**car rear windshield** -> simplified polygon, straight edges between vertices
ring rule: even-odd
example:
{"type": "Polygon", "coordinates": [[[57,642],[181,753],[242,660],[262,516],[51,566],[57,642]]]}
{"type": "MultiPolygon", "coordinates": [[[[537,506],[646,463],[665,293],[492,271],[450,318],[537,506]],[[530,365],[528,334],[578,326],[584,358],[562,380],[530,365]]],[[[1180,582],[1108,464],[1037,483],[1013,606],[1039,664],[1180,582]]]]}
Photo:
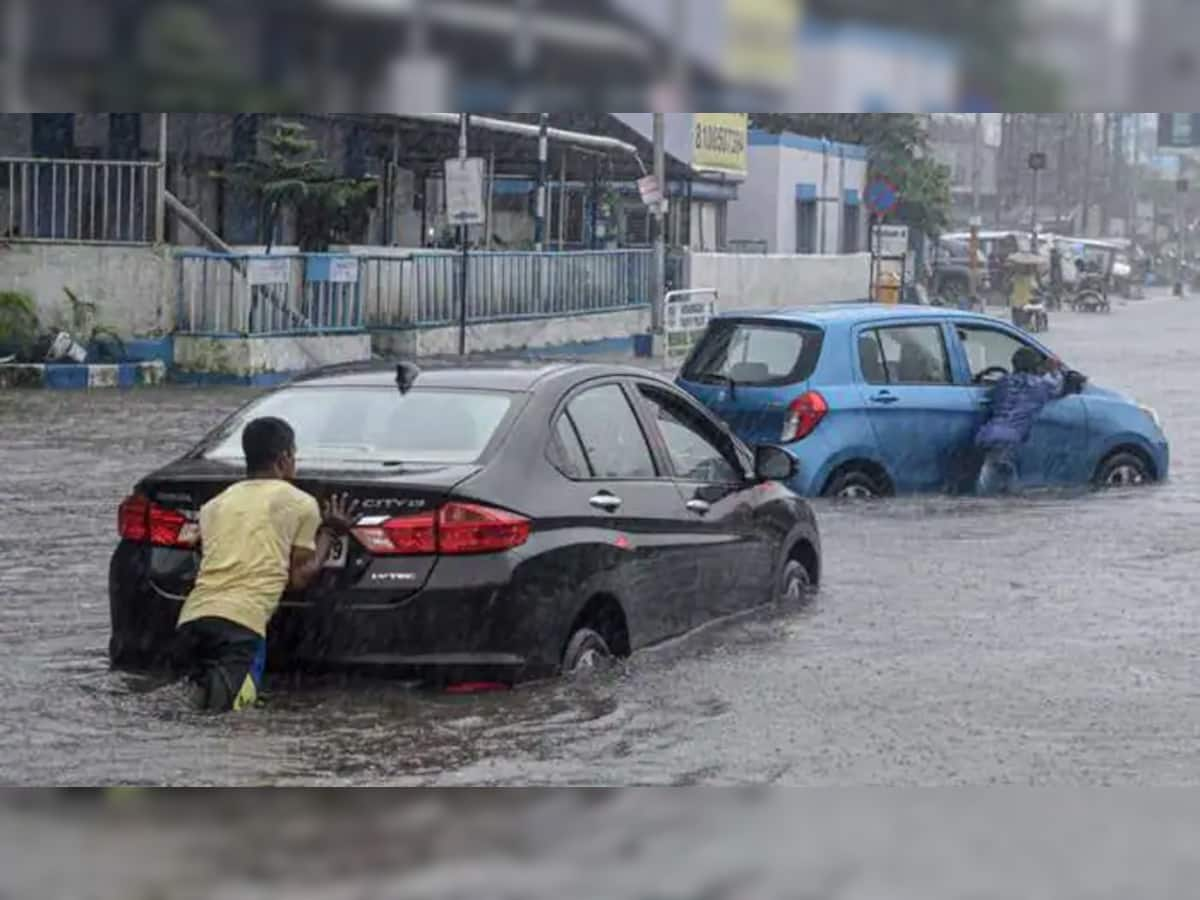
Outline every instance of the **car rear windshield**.
{"type": "Polygon", "coordinates": [[[289,423],[296,432],[297,456],[300,461],[473,463],[481,457],[512,405],[513,394],[495,391],[435,390],[416,389],[403,396],[396,388],[345,388],[295,387],[272,393],[246,408],[209,439],[204,454],[206,458],[242,461],[241,437],[246,424],[257,417],[278,417],[289,423]]]}
{"type": "Polygon", "coordinates": [[[806,380],[813,374],[821,351],[823,331],[811,326],[774,324],[717,320],[713,323],[685,368],[684,379],[697,382],[729,382],[753,386],[769,386],[791,384],[806,380]]]}

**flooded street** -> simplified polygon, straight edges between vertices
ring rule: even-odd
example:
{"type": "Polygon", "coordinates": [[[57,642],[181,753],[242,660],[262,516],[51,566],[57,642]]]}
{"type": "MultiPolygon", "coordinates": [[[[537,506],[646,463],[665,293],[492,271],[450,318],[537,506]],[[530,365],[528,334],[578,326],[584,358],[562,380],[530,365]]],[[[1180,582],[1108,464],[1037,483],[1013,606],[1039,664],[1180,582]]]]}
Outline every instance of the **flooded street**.
{"type": "Polygon", "coordinates": [[[173,688],[143,693],[140,680],[107,670],[107,561],[116,540],[116,507],[139,476],[176,455],[251,394],[239,389],[0,393],[0,781],[19,784],[388,785],[645,784],[931,785],[972,784],[1194,784],[1200,781],[1200,620],[1192,591],[1200,529],[1200,414],[1195,385],[1200,299],[1118,304],[1111,316],[1056,313],[1045,342],[1095,381],[1157,407],[1172,443],[1172,480],[1164,486],[1131,492],[981,501],[934,497],[853,508],[817,507],[824,538],[826,581],[815,603],[800,612],[756,614],[636,655],[620,672],[591,682],[532,685],[507,694],[466,697],[431,695],[384,682],[275,684],[266,709],[218,720],[189,713],[173,688]]]}

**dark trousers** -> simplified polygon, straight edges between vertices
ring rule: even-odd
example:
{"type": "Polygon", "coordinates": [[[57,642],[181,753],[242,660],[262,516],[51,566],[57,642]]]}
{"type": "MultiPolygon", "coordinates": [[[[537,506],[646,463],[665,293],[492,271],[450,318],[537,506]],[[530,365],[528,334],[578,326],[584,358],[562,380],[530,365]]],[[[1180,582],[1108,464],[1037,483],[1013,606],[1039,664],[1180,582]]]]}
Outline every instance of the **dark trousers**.
{"type": "Polygon", "coordinates": [[[196,706],[204,710],[222,712],[240,710],[253,705],[257,701],[262,682],[266,658],[266,640],[249,629],[224,619],[208,617],[188,622],[179,627],[176,636],[175,663],[194,686],[196,706]]]}

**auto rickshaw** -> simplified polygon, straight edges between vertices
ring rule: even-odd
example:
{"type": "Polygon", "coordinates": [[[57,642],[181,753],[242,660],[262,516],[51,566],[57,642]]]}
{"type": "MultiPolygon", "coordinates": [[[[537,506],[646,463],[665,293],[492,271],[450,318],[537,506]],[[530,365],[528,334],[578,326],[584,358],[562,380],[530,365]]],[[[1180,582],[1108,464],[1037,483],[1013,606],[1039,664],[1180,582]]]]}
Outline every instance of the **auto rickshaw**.
{"type": "Polygon", "coordinates": [[[1110,296],[1114,282],[1114,266],[1123,249],[1118,243],[1091,239],[1068,238],[1061,241],[1060,246],[1066,259],[1072,259],[1075,265],[1063,267],[1068,272],[1073,272],[1073,281],[1068,301],[1074,311],[1099,312],[1111,312],[1110,296]]]}

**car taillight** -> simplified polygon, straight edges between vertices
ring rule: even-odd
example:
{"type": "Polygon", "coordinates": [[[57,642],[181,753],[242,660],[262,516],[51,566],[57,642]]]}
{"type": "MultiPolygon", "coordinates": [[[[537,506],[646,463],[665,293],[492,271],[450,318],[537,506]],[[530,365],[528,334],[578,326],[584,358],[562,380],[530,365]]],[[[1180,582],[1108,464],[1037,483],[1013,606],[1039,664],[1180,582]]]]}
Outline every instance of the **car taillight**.
{"type": "Polygon", "coordinates": [[[808,436],[822,420],[828,411],[828,405],[823,396],[815,391],[809,391],[799,397],[790,404],[781,435],[781,441],[787,443],[800,440],[808,436]]]}
{"type": "Polygon", "coordinates": [[[368,520],[352,530],[354,536],[370,553],[377,555],[457,555],[498,552],[514,548],[523,544],[528,540],[532,525],[527,518],[509,512],[477,504],[448,503],[435,514],[431,513],[387,519],[380,521],[368,520]]]}
{"type": "Polygon", "coordinates": [[[148,516],[150,503],[144,496],[136,494],[131,496],[121,503],[118,512],[118,524],[120,536],[124,539],[137,542],[147,541],[149,533],[148,516]]]}
{"type": "Polygon", "coordinates": [[[124,501],[119,507],[118,522],[120,535],[124,540],[167,547],[190,547],[195,543],[187,517],[179,511],[157,505],[143,495],[135,494],[124,501]]]}

